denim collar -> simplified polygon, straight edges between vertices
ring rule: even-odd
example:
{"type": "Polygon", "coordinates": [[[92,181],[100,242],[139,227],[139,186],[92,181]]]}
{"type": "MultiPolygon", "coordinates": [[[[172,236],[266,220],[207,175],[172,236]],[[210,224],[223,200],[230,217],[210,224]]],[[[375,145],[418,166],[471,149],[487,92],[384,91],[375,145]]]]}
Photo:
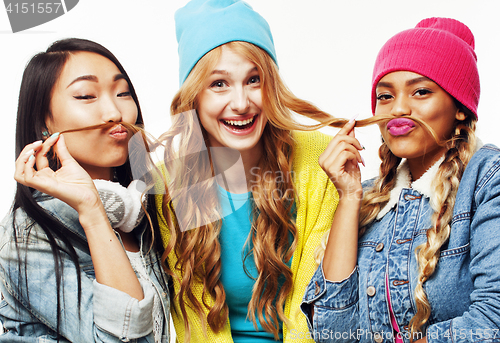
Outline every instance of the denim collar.
{"type": "Polygon", "coordinates": [[[397,204],[401,191],[406,188],[411,188],[423,195],[431,199],[431,207],[435,210],[434,206],[435,201],[433,201],[435,192],[432,184],[440,165],[444,159],[443,155],[439,160],[426,171],[418,180],[411,182],[411,176],[407,160],[403,159],[397,170],[395,186],[390,190],[390,199],[377,215],[377,220],[382,218],[386,214],[397,204]]]}
{"type": "MultiPolygon", "coordinates": [[[[434,181],[439,167],[444,160],[444,154],[440,159],[429,168],[418,180],[411,182],[411,177],[407,160],[403,159],[397,169],[396,182],[390,193],[390,199],[377,215],[377,220],[381,219],[386,214],[397,204],[401,191],[405,188],[410,188],[429,198],[431,207],[435,211],[439,210],[435,196],[435,188],[434,181]]],[[[478,137],[477,137],[475,151],[477,152],[484,144],[478,137]]]]}

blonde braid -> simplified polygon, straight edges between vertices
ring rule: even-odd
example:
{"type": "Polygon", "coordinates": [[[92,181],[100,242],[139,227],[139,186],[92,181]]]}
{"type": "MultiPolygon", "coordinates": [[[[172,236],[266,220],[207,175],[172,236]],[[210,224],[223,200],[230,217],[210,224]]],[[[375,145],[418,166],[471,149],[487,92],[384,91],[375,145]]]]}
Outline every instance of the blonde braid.
{"type": "Polygon", "coordinates": [[[422,326],[426,324],[431,314],[431,307],[424,290],[423,285],[432,275],[435,271],[440,255],[440,250],[444,243],[448,240],[450,233],[450,224],[452,217],[455,200],[461,178],[467,165],[475,151],[476,143],[475,131],[476,121],[474,115],[469,115],[467,119],[456,126],[455,133],[450,142],[450,149],[446,152],[444,161],[440,165],[435,179],[433,185],[436,190],[435,202],[438,209],[433,215],[432,220],[434,226],[427,231],[427,242],[422,244],[416,248],[417,261],[419,266],[419,272],[415,294],[417,308],[417,312],[410,322],[411,335],[411,342],[415,333],[421,331],[422,326]]]}
{"type": "Polygon", "coordinates": [[[390,192],[396,182],[397,168],[400,164],[401,158],[395,156],[384,141],[379,150],[379,156],[382,161],[379,172],[379,177],[375,182],[374,187],[365,194],[362,201],[359,219],[359,228],[360,234],[363,234],[366,226],[373,221],[380,211],[390,198],[390,192]]]}

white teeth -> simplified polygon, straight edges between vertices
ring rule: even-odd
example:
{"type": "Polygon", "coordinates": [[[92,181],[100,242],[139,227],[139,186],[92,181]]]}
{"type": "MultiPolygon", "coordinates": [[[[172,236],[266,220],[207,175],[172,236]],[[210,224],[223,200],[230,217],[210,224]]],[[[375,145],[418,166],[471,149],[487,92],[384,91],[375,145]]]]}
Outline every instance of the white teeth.
{"type": "Polygon", "coordinates": [[[252,122],[254,122],[253,121],[255,117],[252,117],[252,118],[245,120],[241,121],[229,120],[223,120],[227,123],[234,126],[243,126],[248,124],[252,122]]]}

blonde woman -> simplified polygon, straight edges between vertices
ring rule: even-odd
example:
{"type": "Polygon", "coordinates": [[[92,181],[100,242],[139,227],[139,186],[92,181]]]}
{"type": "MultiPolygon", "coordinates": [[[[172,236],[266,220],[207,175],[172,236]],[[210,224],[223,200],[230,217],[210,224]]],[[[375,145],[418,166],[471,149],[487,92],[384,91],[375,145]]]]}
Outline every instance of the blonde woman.
{"type": "Polygon", "coordinates": [[[292,119],[292,112],[325,119],[330,117],[312,105],[295,97],[284,85],[279,76],[272,36],[267,22],[244,1],[193,0],[176,13],[177,36],[179,43],[181,86],[171,105],[173,120],[172,129],[164,135],[166,150],[165,159],[171,197],[158,197],[158,204],[172,220],[170,225],[162,227],[168,264],[173,273],[175,296],[173,300],[173,318],[179,342],[254,342],[289,341],[308,331],[306,320],[299,307],[305,287],[316,267],[312,254],[325,232],[330,228],[338,197],[334,187],[316,162],[331,138],[320,133],[291,132],[291,128],[302,128],[292,119]]]}
{"type": "Polygon", "coordinates": [[[362,186],[357,161],[358,143],[354,136],[354,123],[346,124],[319,159],[322,167],[343,195],[339,203],[322,261],[306,291],[302,308],[309,319],[314,338],[319,342],[497,342],[500,338],[500,274],[498,264],[500,257],[500,151],[492,145],[481,146],[475,135],[480,87],[475,55],[473,34],[462,22],[446,18],[430,18],[422,21],[414,28],[395,35],[382,48],[377,58],[373,75],[372,106],[375,117],[392,114],[393,120],[379,124],[383,140],[379,153],[382,160],[379,178],[362,186]]]}

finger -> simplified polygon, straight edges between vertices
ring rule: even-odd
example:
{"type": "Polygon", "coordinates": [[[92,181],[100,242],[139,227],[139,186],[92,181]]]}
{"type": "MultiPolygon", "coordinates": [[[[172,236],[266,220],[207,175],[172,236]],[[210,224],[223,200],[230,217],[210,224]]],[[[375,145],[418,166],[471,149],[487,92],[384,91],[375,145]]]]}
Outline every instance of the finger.
{"type": "Polygon", "coordinates": [[[17,180],[24,175],[24,168],[26,163],[27,163],[31,156],[33,156],[36,152],[41,147],[42,143],[42,141],[37,141],[32,143],[25,146],[21,152],[16,160],[15,165],[15,169],[14,178],[17,180]]]}
{"type": "Polygon", "coordinates": [[[30,181],[32,180],[34,176],[36,171],[35,171],[34,167],[36,160],[35,156],[31,155],[28,159],[24,166],[22,181],[21,183],[28,186],[30,185],[30,181]]]}
{"type": "Polygon", "coordinates": [[[46,139],[41,148],[37,153],[35,156],[36,158],[36,165],[38,170],[40,170],[49,166],[49,162],[47,158],[47,155],[50,150],[58,140],[59,138],[59,133],[54,133],[47,139],[46,139]]]}
{"type": "Polygon", "coordinates": [[[63,165],[70,160],[74,160],[72,156],[69,152],[65,143],[65,139],[63,135],[60,135],[59,139],[55,145],[54,150],[62,165],[63,165]]]}
{"type": "Polygon", "coordinates": [[[337,170],[340,168],[345,168],[345,165],[350,161],[356,164],[360,162],[360,157],[358,151],[354,149],[346,149],[339,152],[335,157],[331,157],[325,161],[325,166],[331,171],[337,170]]]}
{"type": "Polygon", "coordinates": [[[359,150],[363,150],[364,148],[359,142],[357,139],[348,135],[343,135],[337,134],[329,143],[328,145],[323,153],[324,155],[328,155],[332,154],[336,147],[344,142],[346,142],[354,146],[359,150]]]}
{"type": "Polygon", "coordinates": [[[355,127],[356,123],[357,122],[350,120],[352,121],[347,122],[339,131],[338,134],[344,134],[346,135],[355,127]]]}
{"type": "Polygon", "coordinates": [[[332,181],[337,179],[342,176],[352,171],[352,165],[356,164],[356,155],[349,151],[344,151],[339,154],[337,159],[332,160],[328,161],[328,169],[325,169],[325,171],[332,181]]]}
{"type": "Polygon", "coordinates": [[[338,165],[339,161],[342,165],[346,162],[341,160],[340,155],[345,151],[352,153],[355,157],[356,161],[363,164],[364,162],[359,152],[359,149],[350,143],[351,142],[342,141],[334,147],[333,151],[330,155],[320,156],[321,161],[320,162],[320,166],[328,168],[329,165],[338,165]]]}
{"type": "Polygon", "coordinates": [[[338,153],[344,149],[349,145],[358,150],[363,150],[364,148],[357,139],[349,136],[345,136],[340,137],[336,136],[329,144],[323,153],[320,155],[319,160],[320,166],[323,161],[327,159],[331,156],[335,157],[338,153]]]}
{"type": "Polygon", "coordinates": [[[44,141],[40,140],[27,145],[26,145],[20,153],[19,156],[20,157],[24,155],[30,155],[32,154],[39,149],[43,142],[44,141]]]}

